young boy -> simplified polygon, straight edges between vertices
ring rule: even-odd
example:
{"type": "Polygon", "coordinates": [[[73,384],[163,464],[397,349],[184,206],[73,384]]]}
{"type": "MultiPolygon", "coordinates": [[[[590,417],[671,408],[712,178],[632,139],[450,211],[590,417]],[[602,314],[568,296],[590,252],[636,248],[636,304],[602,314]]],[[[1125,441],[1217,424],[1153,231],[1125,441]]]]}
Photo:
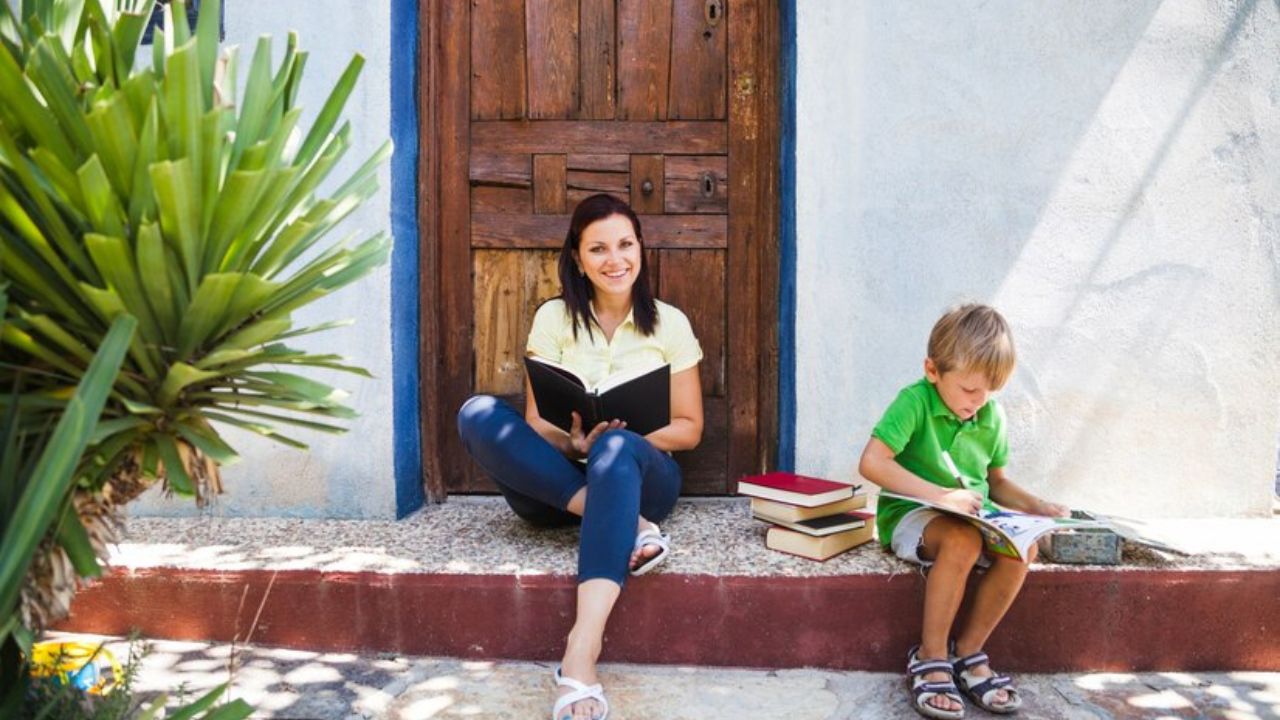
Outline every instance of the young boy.
{"type": "MultiPolygon", "coordinates": [[[[1004,385],[1015,367],[1015,352],[1009,326],[996,309],[971,303],[948,311],[933,327],[928,344],[924,378],[902,389],[873,430],[858,467],[862,476],[893,493],[921,498],[972,515],[996,502],[1009,509],[1044,515],[1065,516],[1068,509],[1041,499],[1015,484],[1004,472],[1008,451],[1004,412],[990,395],[1004,385]],[[958,483],[950,463],[961,473],[958,483]]],[[[972,525],[908,501],[882,497],[876,514],[880,540],[901,558],[931,568],[927,576],[921,644],[909,651],[908,666],[915,709],[924,716],[954,720],[963,717],[964,705],[956,683],[975,704],[994,713],[1013,713],[1022,702],[1010,678],[994,673],[981,649],[1012,603],[1028,571],[1028,564],[1001,556],[984,556],[982,537],[972,525]],[[985,567],[966,623],[949,647],[947,642],[973,566],[985,567]]]]}

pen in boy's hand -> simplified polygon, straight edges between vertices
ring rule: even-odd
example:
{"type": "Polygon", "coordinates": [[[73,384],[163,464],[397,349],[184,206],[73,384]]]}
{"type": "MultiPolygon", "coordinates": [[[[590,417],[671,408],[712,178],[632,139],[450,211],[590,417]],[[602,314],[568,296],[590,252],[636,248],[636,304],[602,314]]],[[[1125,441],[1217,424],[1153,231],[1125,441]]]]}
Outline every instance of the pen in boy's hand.
{"type": "Polygon", "coordinates": [[[942,451],[942,458],[953,478],[959,487],[965,489],[969,489],[969,486],[964,477],[960,472],[950,455],[948,451],[942,451]]]}

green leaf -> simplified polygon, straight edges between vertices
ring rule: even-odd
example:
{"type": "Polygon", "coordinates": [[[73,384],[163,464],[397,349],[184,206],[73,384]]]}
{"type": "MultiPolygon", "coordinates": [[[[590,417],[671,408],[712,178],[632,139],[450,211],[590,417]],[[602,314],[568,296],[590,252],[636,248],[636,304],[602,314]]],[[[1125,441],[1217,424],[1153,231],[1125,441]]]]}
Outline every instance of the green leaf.
{"type": "Polygon", "coordinates": [[[100,444],[111,436],[146,425],[147,421],[142,418],[131,416],[102,420],[98,423],[88,443],[92,446],[100,444]]]}
{"type": "Polygon", "coordinates": [[[161,91],[164,98],[164,118],[168,136],[170,157],[175,159],[186,158],[192,162],[192,176],[201,177],[200,143],[201,139],[200,124],[204,112],[201,97],[199,55],[195,43],[183,40],[178,43],[178,49],[166,59],[166,74],[161,91]]]}
{"type": "MultiPolygon", "coordinates": [[[[40,223],[35,221],[40,217],[32,218],[18,196],[10,192],[9,186],[0,183],[0,220],[7,220],[7,229],[0,223],[0,227],[13,232],[23,240],[25,245],[37,255],[44,264],[61,282],[71,285],[75,283],[75,276],[50,244],[40,223]]],[[[75,248],[68,256],[84,262],[80,269],[93,273],[91,267],[68,231],[65,241],[75,248]]],[[[0,151],[8,151],[6,139],[0,131],[0,151]]],[[[59,236],[52,230],[55,242],[59,236]]]]}
{"type": "Polygon", "coordinates": [[[255,206],[266,172],[261,170],[248,171],[241,170],[230,173],[219,195],[209,232],[203,264],[204,272],[214,272],[224,269],[222,262],[232,238],[241,230],[255,206]]]}
{"type": "Polygon", "coordinates": [[[171,42],[162,28],[155,28],[152,35],[152,68],[160,80],[164,78],[164,61],[166,48],[171,42]]]}
{"type": "Polygon", "coordinates": [[[81,367],[67,361],[57,353],[40,343],[30,334],[10,323],[0,327],[0,340],[5,345],[13,347],[62,371],[69,377],[77,377],[82,371],[81,367]]]}
{"type": "Polygon", "coordinates": [[[66,331],[46,315],[31,315],[21,310],[19,315],[30,327],[53,342],[60,348],[86,365],[92,360],[93,352],[79,340],[66,331]]]}
{"type": "Polygon", "coordinates": [[[96,156],[100,159],[115,192],[121,197],[130,197],[133,181],[134,160],[138,151],[137,134],[129,109],[127,96],[117,93],[110,100],[98,103],[87,115],[86,120],[91,135],[96,156]]]}
{"type": "Polygon", "coordinates": [[[132,189],[129,199],[128,217],[131,227],[140,228],[144,223],[155,219],[157,207],[150,169],[151,165],[156,161],[159,144],[158,134],[159,116],[158,102],[153,96],[149,102],[142,123],[142,128],[136,146],[136,155],[133,160],[132,177],[132,189]]]}
{"type": "MultiPolygon", "coordinates": [[[[249,431],[290,447],[304,450],[308,448],[305,443],[280,434],[273,428],[258,422],[248,421],[219,413],[206,411],[202,415],[211,420],[223,423],[249,431]]],[[[237,410],[228,410],[233,413],[237,410]]]]}
{"type": "Polygon", "coordinates": [[[220,41],[221,0],[204,0],[200,3],[196,29],[200,75],[200,85],[203,90],[203,107],[209,110],[213,105],[214,75],[220,41]]]}
{"type": "Polygon", "coordinates": [[[154,434],[153,439],[159,456],[164,465],[168,485],[174,492],[186,496],[192,496],[195,492],[194,484],[186,470],[173,437],[165,434],[154,434]]]}
{"type": "Polygon", "coordinates": [[[159,415],[164,414],[162,410],[155,406],[126,397],[121,399],[127,410],[133,414],[148,415],[159,415]]]}
{"type": "Polygon", "coordinates": [[[149,306],[153,309],[160,334],[166,344],[172,344],[176,342],[178,331],[178,309],[166,269],[164,241],[159,228],[155,223],[142,225],[137,235],[136,260],[139,278],[149,306]]]}
{"type": "Polygon", "coordinates": [[[216,354],[237,351],[245,351],[275,339],[282,337],[282,333],[291,327],[291,321],[287,318],[264,317],[244,327],[228,337],[209,354],[200,364],[203,368],[206,362],[212,364],[211,357],[216,354]]]}
{"type": "MultiPolygon", "coordinates": [[[[92,142],[88,126],[76,97],[78,82],[70,71],[71,63],[60,43],[49,37],[44,37],[36,43],[33,53],[29,56],[26,75],[39,90],[49,114],[80,153],[87,155],[91,152],[92,142]]],[[[49,118],[45,117],[42,122],[49,123],[49,118]]]]}
{"type": "MultiPolygon", "coordinates": [[[[210,709],[228,688],[230,683],[225,683],[212,689],[194,702],[175,711],[167,716],[167,720],[191,720],[200,713],[210,709]]],[[[178,5],[182,0],[176,0],[178,5]]]]}
{"type": "Polygon", "coordinates": [[[257,406],[274,407],[291,411],[342,419],[353,419],[359,416],[352,408],[337,404],[326,405],[304,400],[292,399],[252,392],[206,392],[195,392],[191,396],[193,400],[215,402],[220,409],[229,412],[234,412],[242,406],[252,407],[257,406]]]}
{"type": "Polygon", "coordinates": [[[180,392],[191,385],[221,376],[218,372],[203,371],[186,363],[179,362],[171,365],[158,394],[157,401],[162,408],[172,406],[180,392]]]}
{"type": "Polygon", "coordinates": [[[179,421],[176,425],[180,434],[192,445],[221,465],[230,465],[240,460],[240,456],[228,445],[221,438],[212,428],[202,427],[193,423],[179,421]]]}
{"type": "Polygon", "coordinates": [[[170,32],[173,47],[178,47],[187,43],[190,38],[190,27],[186,10],[186,0],[173,0],[165,6],[164,22],[166,27],[170,32]]]}
{"type": "Polygon", "coordinates": [[[8,614],[16,604],[24,575],[37,545],[48,530],[71,484],[75,467],[82,455],[104,405],[129,344],[136,322],[127,316],[116,320],[106,335],[94,360],[88,368],[38,460],[13,516],[18,519],[6,527],[0,540],[0,615],[8,614]]]}
{"type": "Polygon", "coordinates": [[[112,29],[113,39],[115,50],[122,66],[122,72],[126,73],[132,70],[136,53],[148,22],[152,13],[155,0],[144,0],[141,7],[134,10],[128,9],[119,13],[115,24],[112,29]]]}
{"type": "Polygon", "coordinates": [[[176,160],[154,163],[150,169],[152,181],[158,201],[162,231],[173,245],[180,258],[188,289],[194,294],[200,277],[200,241],[198,236],[200,216],[195,195],[197,190],[194,178],[192,162],[189,157],[176,160]]]}
{"type": "Polygon", "coordinates": [[[77,171],[81,190],[86,203],[86,211],[95,229],[105,234],[120,236],[125,235],[125,215],[117,196],[112,188],[103,165],[98,155],[94,153],[77,171]]]}
{"type": "Polygon", "coordinates": [[[238,408],[233,412],[275,422],[283,423],[331,434],[340,434],[348,432],[348,428],[342,426],[316,422],[298,418],[252,410],[245,408],[238,408]]]}
{"type": "Polygon", "coordinates": [[[178,354],[182,357],[190,357],[196,349],[215,339],[214,332],[223,322],[226,317],[228,308],[241,281],[241,275],[229,273],[218,273],[205,276],[187,308],[181,321],[178,342],[178,354]]]}
{"type": "Polygon", "coordinates": [[[207,713],[200,720],[242,720],[253,714],[254,708],[242,699],[236,699],[207,713]]]}
{"type": "Polygon", "coordinates": [[[236,137],[231,158],[230,167],[239,170],[239,161],[246,148],[258,142],[261,133],[266,124],[266,116],[271,106],[273,91],[270,72],[271,50],[271,37],[263,35],[259,37],[251,63],[241,111],[237,124],[236,137]]]}
{"type": "MultiPolygon", "coordinates": [[[[127,242],[120,237],[110,237],[88,232],[83,238],[99,272],[109,285],[119,296],[128,312],[138,318],[140,332],[143,340],[156,346],[162,344],[164,339],[149,303],[127,242]]],[[[154,360],[160,361],[158,354],[154,360]]]]}
{"type": "MultiPolygon", "coordinates": [[[[19,182],[27,200],[31,203],[42,234],[48,236],[72,265],[92,275],[92,271],[72,231],[57,208],[58,195],[48,192],[48,183],[37,177],[36,168],[41,167],[33,162],[27,162],[6,125],[0,123],[0,157],[10,157],[9,168],[19,182]]],[[[61,182],[69,181],[78,188],[78,182],[51,154],[43,153],[61,182]]],[[[69,274],[61,270],[65,267],[61,259],[44,254],[44,258],[66,280],[69,274]]],[[[12,218],[18,217],[16,213],[6,212],[12,218]]],[[[46,242],[41,237],[37,242],[42,245],[46,242]]],[[[9,189],[4,189],[4,195],[10,196],[9,189]]],[[[32,234],[24,233],[32,241],[32,234]]],[[[28,215],[24,208],[22,215],[28,215]]]]}
{"type": "Polygon", "coordinates": [[[295,162],[300,165],[308,165],[325,142],[336,123],[356,83],[365,62],[363,56],[357,54],[352,59],[322,108],[298,153],[295,162]]]}
{"type": "Polygon", "coordinates": [[[72,505],[67,502],[67,508],[57,526],[56,539],[66,552],[77,574],[82,577],[98,577],[102,575],[102,570],[87,533],[72,505]]]}
{"type": "Polygon", "coordinates": [[[56,123],[51,123],[44,103],[36,96],[13,55],[0,52],[0,96],[5,99],[6,110],[19,119],[25,132],[30,133],[36,144],[49,150],[68,168],[78,164],[72,144],[56,123]]]}
{"type": "Polygon", "coordinates": [[[347,397],[347,393],[326,384],[304,377],[288,373],[267,371],[245,373],[245,377],[264,381],[282,388],[308,401],[322,405],[338,404],[347,397]]]}
{"type": "Polygon", "coordinates": [[[220,337],[230,330],[241,327],[254,317],[279,288],[280,284],[266,280],[254,274],[246,273],[239,276],[239,281],[235,286],[227,306],[223,321],[213,334],[213,338],[220,337]]]}

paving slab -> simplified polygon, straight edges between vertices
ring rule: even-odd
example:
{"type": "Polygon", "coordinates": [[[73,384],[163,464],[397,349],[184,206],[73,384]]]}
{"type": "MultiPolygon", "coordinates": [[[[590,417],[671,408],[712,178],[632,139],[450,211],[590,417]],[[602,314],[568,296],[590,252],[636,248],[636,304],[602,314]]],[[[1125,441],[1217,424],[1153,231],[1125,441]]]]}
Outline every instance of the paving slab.
{"type": "MultiPolygon", "coordinates": [[[[300,720],[424,720],[456,718],[510,720],[548,717],[554,694],[549,663],[311,652],[288,649],[208,643],[151,641],[134,686],[136,692],[157,693],[184,687],[188,698],[231,679],[233,695],[257,707],[255,717],[300,720]]],[[[905,681],[898,674],[812,670],[767,670],[644,665],[607,663],[601,666],[601,679],[613,705],[611,720],[841,720],[857,718],[910,719],[919,717],[909,707],[905,681]]],[[[1137,718],[1222,718],[1230,720],[1280,718],[1280,671],[1276,672],[1023,674],[1017,678],[1025,698],[1024,720],[1097,720],[1137,718]]],[[[127,655],[128,643],[120,638],[79,635],[81,639],[102,640],[121,657],[127,655]]],[[[970,709],[969,718],[989,717],[986,713],[970,709]]]]}

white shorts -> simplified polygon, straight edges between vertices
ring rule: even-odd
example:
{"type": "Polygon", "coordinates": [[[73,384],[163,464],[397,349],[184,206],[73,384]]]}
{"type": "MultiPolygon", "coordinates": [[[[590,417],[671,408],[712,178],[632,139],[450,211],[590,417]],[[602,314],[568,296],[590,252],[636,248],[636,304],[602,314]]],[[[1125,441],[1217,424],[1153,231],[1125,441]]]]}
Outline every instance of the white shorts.
{"type": "MultiPolygon", "coordinates": [[[[920,556],[925,528],[933,519],[944,514],[926,507],[916,507],[903,516],[895,528],[891,540],[891,549],[901,559],[927,567],[933,565],[933,560],[927,560],[920,556]]],[[[977,566],[983,568],[990,567],[992,560],[985,551],[978,557],[977,566]]]]}

